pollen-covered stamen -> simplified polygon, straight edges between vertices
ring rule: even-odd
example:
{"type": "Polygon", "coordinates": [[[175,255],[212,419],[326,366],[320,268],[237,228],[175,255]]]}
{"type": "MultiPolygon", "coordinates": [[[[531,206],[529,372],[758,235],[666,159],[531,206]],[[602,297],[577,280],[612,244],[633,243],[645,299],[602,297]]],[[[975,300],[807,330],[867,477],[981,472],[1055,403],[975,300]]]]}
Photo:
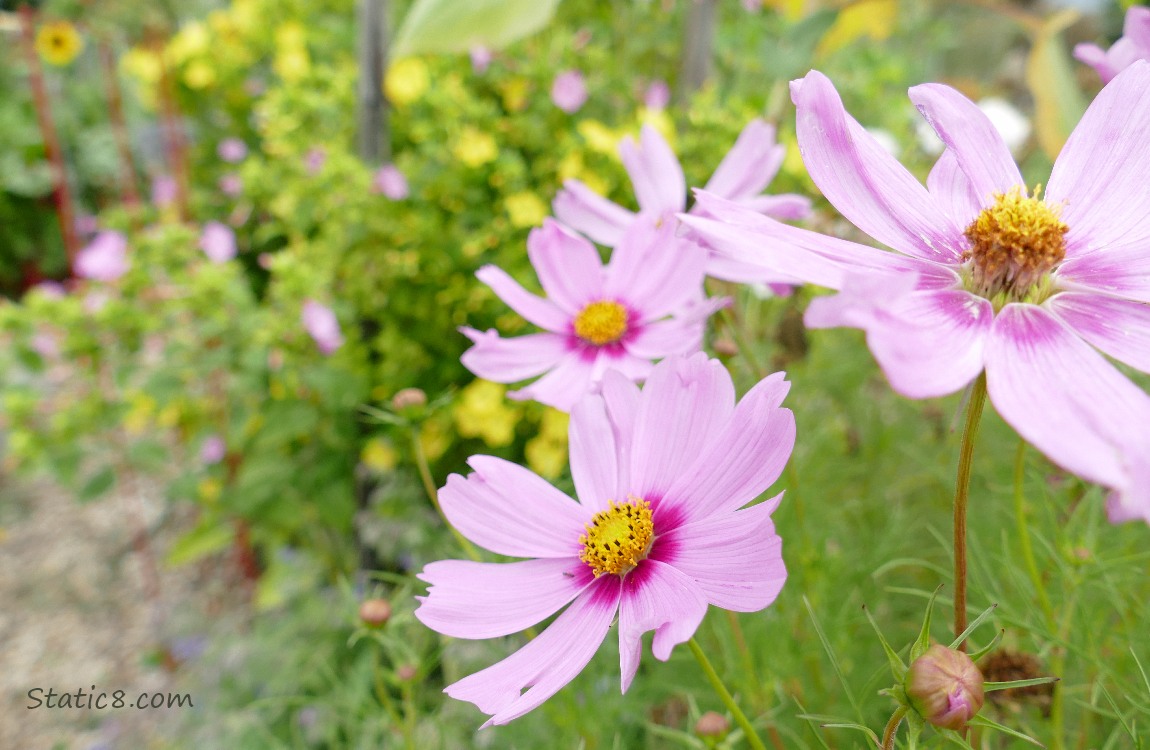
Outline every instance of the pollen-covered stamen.
{"type": "Polygon", "coordinates": [[[585,547],[579,558],[591,567],[596,578],[605,573],[623,575],[633,569],[647,556],[654,538],[654,529],[650,504],[640,498],[629,496],[625,503],[608,502],[609,508],[594,515],[590,524],[586,525],[586,534],[580,536],[579,541],[585,547]]]}
{"type": "Polygon", "coordinates": [[[606,300],[588,303],[576,316],[574,322],[574,333],[584,341],[594,345],[601,346],[617,342],[627,333],[628,311],[620,302],[606,300]]]}
{"type": "Polygon", "coordinates": [[[1021,300],[1061,262],[1065,255],[1065,236],[1069,227],[1060,220],[1057,205],[1053,206],[1037,198],[1040,187],[1035,192],[1035,197],[1026,196],[1018,186],[1006,193],[997,194],[994,205],[983,210],[963,233],[972,244],[963,259],[971,261],[972,291],[991,299],[1003,293],[1010,300],[1021,300]]]}

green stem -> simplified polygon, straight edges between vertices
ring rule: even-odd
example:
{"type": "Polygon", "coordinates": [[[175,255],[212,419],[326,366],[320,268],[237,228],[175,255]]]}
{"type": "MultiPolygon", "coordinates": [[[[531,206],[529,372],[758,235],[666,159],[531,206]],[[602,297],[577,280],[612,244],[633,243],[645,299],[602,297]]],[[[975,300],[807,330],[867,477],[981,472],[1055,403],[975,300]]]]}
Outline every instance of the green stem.
{"type": "Polygon", "coordinates": [[[754,661],[737,615],[734,611],[726,610],[727,617],[746,678],[750,683],[752,697],[757,692],[760,682],[754,665],[754,661]]]}
{"type": "Polygon", "coordinates": [[[881,746],[882,750],[894,750],[894,744],[897,731],[901,723],[907,712],[906,707],[900,706],[891,717],[888,723],[885,727],[881,746]]]}
{"type": "Polygon", "coordinates": [[[689,647],[710,683],[726,707],[733,715],[736,721],[743,730],[753,750],[766,750],[765,746],[749,720],[740,708],[724,684],[700,646],[695,639],[691,638],[688,642],[689,647]]]}
{"type": "MultiPolygon", "coordinates": [[[[956,638],[967,629],[967,608],[966,604],[967,582],[967,512],[973,451],[987,394],[985,371],[975,381],[967,407],[965,424],[961,443],[953,511],[954,525],[954,630],[956,638]]],[[[965,650],[965,642],[958,645],[959,650],[965,650]]]]}
{"type": "Polygon", "coordinates": [[[447,519],[438,500],[438,494],[420,438],[420,432],[418,426],[413,426],[411,430],[412,446],[417,468],[425,491],[435,510],[466,553],[474,561],[480,561],[480,555],[475,548],[447,519]]]}
{"type": "Polygon", "coordinates": [[[751,347],[750,343],[743,334],[741,327],[730,308],[724,307],[720,314],[728,330],[735,341],[739,353],[747,363],[757,378],[761,379],[770,374],[759,362],[751,347]]]}

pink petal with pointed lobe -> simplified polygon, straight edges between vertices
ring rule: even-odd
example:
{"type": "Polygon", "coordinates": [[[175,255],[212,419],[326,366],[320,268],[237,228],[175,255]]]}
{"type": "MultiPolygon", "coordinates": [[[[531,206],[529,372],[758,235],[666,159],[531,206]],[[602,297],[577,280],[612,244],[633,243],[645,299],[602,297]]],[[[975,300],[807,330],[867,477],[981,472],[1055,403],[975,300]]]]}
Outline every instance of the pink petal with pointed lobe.
{"type": "Polygon", "coordinates": [[[569,314],[575,315],[588,303],[601,298],[603,294],[603,270],[597,250],[590,242],[568,230],[554,220],[546,219],[542,227],[534,229],[529,235],[527,243],[528,255],[548,298],[569,314]]]}
{"type": "Polygon", "coordinates": [[[500,637],[531,627],[553,614],[577,596],[593,579],[591,568],[577,558],[549,558],[506,563],[491,563],[455,560],[429,563],[417,577],[430,584],[427,595],[421,599],[415,615],[425,626],[451,637],[473,639],[500,637]]]}
{"type": "Polygon", "coordinates": [[[618,450],[615,431],[611,423],[604,399],[596,394],[584,398],[572,408],[569,429],[570,467],[577,497],[581,504],[595,512],[608,507],[607,500],[623,500],[619,483],[618,450]]]}
{"type": "Polygon", "coordinates": [[[500,383],[513,383],[540,375],[557,365],[570,351],[567,337],[553,333],[531,334],[513,338],[501,338],[494,329],[483,332],[465,326],[459,330],[475,343],[461,357],[461,361],[468,370],[482,378],[500,383]]]}
{"type": "Polygon", "coordinates": [[[443,690],[451,697],[473,703],[491,717],[483,726],[504,724],[527,713],[540,705],[576,677],[592,658],[606,636],[617,609],[619,598],[618,577],[604,576],[596,581],[538,636],[510,656],[487,668],[460,680],[443,690]]]}
{"type": "Polygon", "coordinates": [[[634,213],[596,193],[583,183],[573,179],[568,179],[553,201],[553,208],[556,218],[569,227],[585,235],[595,242],[605,246],[614,247],[622,237],[625,230],[636,217],[634,213]]]}
{"type": "Polygon", "coordinates": [[[626,301],[627,305],[639,313],[639,321],[646,322],[656,320],[675,311],[694,298],[701,297],[707,256],[705,251],[695,243],[678,237],[672,220],[663,221],[659,227],[647,221],[640,220],[632,223],[615,249],[607,269],[604,290],[606,297],[626,301]]]}
{"type": "Polygon", "coordinates": [[[538,380],[516,391],[508,392],[507,397],[516,400],[534,400],[565,412],[570,412],[571,408],[585,395],[593,390],[595,359],[590,359],[579,349],[567,354],[553,369],[538,380]]]}
{"type": "Polygon", "coordinates": [[[580,505],[527,469],[500,458],[474,455],[468,462],[475,472],[465,477],[453,473],[438,495],[446,519],[467,538],[492,552],[516,557],[577,558],[582,548],[578,541],[590,516],[580,505]]]}
{"type": "Polygon", "coordinates": [[[649,125],[643,125],[638,145],[632,138],[623,139],[619,148],[620,156],[631,179],[640,208],[644,212],[659,214],[684,210],[686,202],[686,183],[681,166],[673,151],[656,129],[649,125]]]}
{"type": "Polygon", "coordinates": [[[724,157],[705,186],[706,190],[722,197],[734,200],[753,197],[761,193],[777,173],[785,157],[785,147],[776,143],[774,126],[761,119],[753,119],[743,128],[734,145],[724,157]]]}
{"type": "Polygon", "coordinates": [[[947,213],[957,226],[966,228],[977,218],[983,206],[970,180],[963,171],[953,150],[948,148],[941,155],[929,174],[927,180],[928,189],[940,207],[947,213]]]}
{"type": "Polygon", "coordinates": [[[1056,295],[1047,302],[1047,307],[1072,328],[1077,334],[1109,356],[1144,372],[1150,372],[1150,305],[1093,294],[1067,292],[1056,295]]]}
{"type": "Polygon", "coordinates": [[[621,690],[625,693],[633,680],[640,660],[643,633],[655,630],[652,646],[653,655],[662,661],[668,660],[674,646],[687,641],[694,635],[706,612],[707,601],[702,591],[694,581],[675,568],[653,559],[648,559],[623,579],[619,621],[621,690]]]}
{"type": "Polygon", "coordinates": [[[504,271],[493,265],[485,265],[476,272],[476,277],[485,284],[506,304],[526,320],[541,328],[557,333],[565,333],[571,326],[571,316],[549,300],[542,298],[530,293],[504,271]]]}

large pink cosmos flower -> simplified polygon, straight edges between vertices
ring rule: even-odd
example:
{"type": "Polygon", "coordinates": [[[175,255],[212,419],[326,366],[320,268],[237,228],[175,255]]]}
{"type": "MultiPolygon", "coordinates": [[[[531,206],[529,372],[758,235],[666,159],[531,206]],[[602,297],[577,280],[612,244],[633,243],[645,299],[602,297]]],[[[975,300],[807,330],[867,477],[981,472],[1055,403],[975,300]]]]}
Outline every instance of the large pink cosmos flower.
{"type": "MultiPolygon", "coordinates": [[[[620,156],[633,184],[640,211],[636,214],[597,194],[581,181],[569,179],[553,201],[553,211],[561,222],[603,245],[614,246],[637,217],[648,217],[655,222],[669,221],[673,215],[686,210],[687,187],[682,167],[670,146],[653,126],[644,125],[638,143],[629,137],[619,145],[620,156]]],[[[752,210],[785,220],[802,219],[810,213],[810,200],[795,194],[765,195],[761,193],[776,175],[785,157],[785,147],[776,142],[775,128],[763,120],[755,119],[746,125],[734,145],[718,166],[705,187],[707,191],[739,203],[752,210]]],[[[725,279],[746,276],[728,259],[713,255],[708,261],[706,275],[725,279]]],[[[705,215],[705,209],[697,204],[690,212],[705,215]]]]}
{"type": "Polygon", "coordinates": [[[439,496],[447,520],[472,541],[498,554],[533,559],[505,564],[452,560],[430,563],[419,576],[431,585],[415,614],[428,627],[453,637],[476,639],[504,636],[534,625],[571,603],[547,629],[511,656],[444,689],[451,697],[473,703],[491,717],[483,726],[506,723],[534,709],[573,679],[590,662],[618,613],[622,692],[626,692],[638,668],[643,634],[654,629],[653,654],[667,661],[674,646],[691,638],[710,604],[734,611],[755,612],[773,603],[787,576],[771,515],[781,497],[739,511],[778,479],[794,446],[795,426],[791,411],[780,406],[790,386],[779,372],[758,383],[737,405],[731,378],[721,364],[699,353],[687,358],[672,357],[656,366],[642,391],[617,372],[606,375],[601,396],[588,396],[572,410],[570,428],[571,467],[577,502],[526,469],[498,458],[477,456],[468,461],[475,472],[469,476],[451,475],[439,496]]]}
{"type": "Polygon", "coordinates": [[[1108,83],[1120,72],[1138,60],[1150,60],[1150,8],[1134,6],[1129,8],[1125,17],[1123,35],[1107,50],[1103,50],[1097,45],[1086,43],[1076,45],[1074,49],[1074,57],[1094,68],[1104,83],[1108,83]]]}
{"type": "Polygon", "coordinates": [[[692,242],[676,237],[672,221],[659,226],[640,222],[622,235],[608,265],[603,267],[596,247],[550,220],[528,236],[528,254],[548,299],[542,299],[528,292],[502,270],[491,265],[482,267],[476,275],[513,309],[545,332],[504,340],[493,330],[482,332],[466,327],[460,330],[475,343],[462,357],[463,364],[476,375],[496,382],[511,383],[547,374],[527,387],[508,394],[512,399],[532,399],[567,412],[584,395],[595,390],[608,369],[616,369],[632,380],[643,380],[652,369],[652,360],[676,354],[689,354],[702,348],[703,320],[726,302],[721,299],[703,299],[705,252],[692,242]]]}
{"type": "Polygon", "coordinates": [[[1060,153],[1043,199],[1029,193],[1002,139],[975,105],[949,87],[929,83],[910,89],[910,97],[947,146],[923,186],[847,114],[830,80],[814,70],[791,87],[797,110],[799,142],[809,173],[830,202],[858,228],[897,251],[892,253],[773,222],[720,199],[699,198],[724,221],[684,218],[727,257],[839,290],[838,296],[815,299],[805,319],[811,327],[848,326],[865,329],[870,348],[896,391],[913,399],[940,396],[960,390],[985,370],[990,398],[1002,418],[1061,467],[1114,490],[1107,505],[1112,521],[1150,517],[1150,398],[1098,352],[1143,371],[1150,371],[1150,146],[1150,64],[1138,62],[1117,76],[1096,98],[1060,153]]]}

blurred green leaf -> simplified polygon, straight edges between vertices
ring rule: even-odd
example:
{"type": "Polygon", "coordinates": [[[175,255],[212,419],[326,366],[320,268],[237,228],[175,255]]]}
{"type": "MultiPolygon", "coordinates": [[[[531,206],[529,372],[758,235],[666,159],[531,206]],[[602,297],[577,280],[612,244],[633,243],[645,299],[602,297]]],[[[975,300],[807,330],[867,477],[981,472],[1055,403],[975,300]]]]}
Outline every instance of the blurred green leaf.
{"type": "Polygon", "coordinates": [[[180,565],[195,561],[224,549],[230,545],[234,538],[234,530],[232,526],[215,522],[208,524],[202,524],[175,542],[169,551],[166,559],[170,565],[180,565]]]}
{"type": "Polygon", "coordinates": [[[106,466],[86,480],[79,490],[79,499],[82,501],[92,500],[102,495],[110,490],[116,484],[116,475],[114,467],[110,466],[106,466]]]}
{"type": "Polygon", "coordinates": [[[405,18],[396,35],[393,53],[395,59],[418,54],[464,52],[476,46],[500,48],[542,29],[554,16],[559,0],[417,0],[405,18]]]}
{"type": "Polygon", "coordinates": [[[1033,30],[1033,43],[1026,67],[1026,81],[1035,101],[1035,125],[1039,144],[1050,159],[1055,159],[1065,142],[1085,111],[1087,105],[1077,84],[1072,63],[1061,35],[1063,31],[1078,19],[1079,13],[1069,9],[1052,16],[1033,30]]]}

